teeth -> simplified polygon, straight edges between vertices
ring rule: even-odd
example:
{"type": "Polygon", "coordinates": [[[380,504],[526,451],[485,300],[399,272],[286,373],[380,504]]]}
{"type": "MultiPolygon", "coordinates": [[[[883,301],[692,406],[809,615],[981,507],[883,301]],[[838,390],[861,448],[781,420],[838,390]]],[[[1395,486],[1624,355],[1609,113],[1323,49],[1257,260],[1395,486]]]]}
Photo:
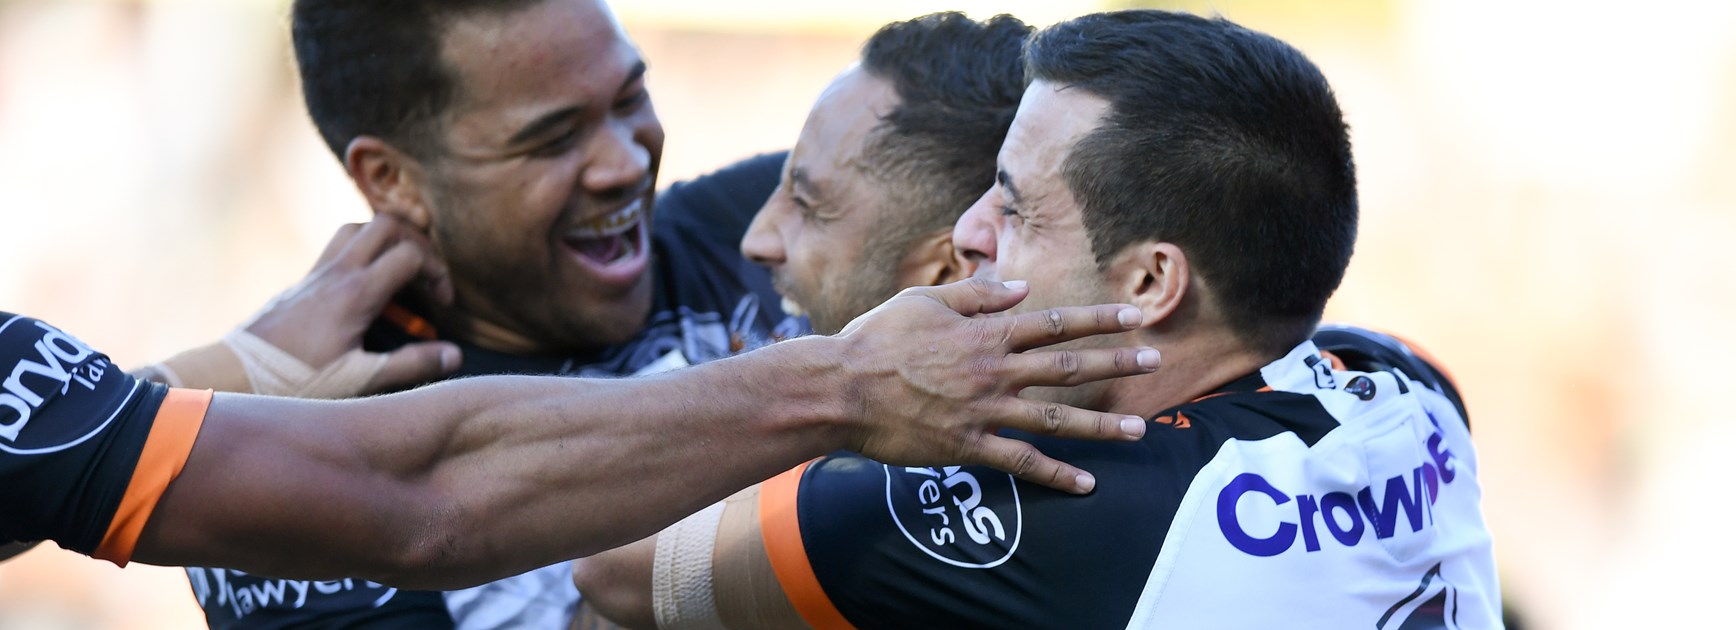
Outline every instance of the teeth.
{"type": "Polygon", "coordinates": [[[635,202],[627,207],[573,228],[569,230],[568,237],[578,239],[594,239],[610,237],[626,233],[639,223],[641,217],[642,203],[635,202]]]}
{"type": "Polygon", "coordinates": [[[632,259],[638,252],[639,242],[635,239],[623,239],[624,245],[619,256],[614,261],[610,261],[611,263],[622,260],[632,259]]]}
{"type": "Polygon", "coordinates": [[[800,304],[788,297],[783,297],[781,302],[782,310],[787,314],[793,317],[797,317],[805,315],[806,311],[800,304]]]}

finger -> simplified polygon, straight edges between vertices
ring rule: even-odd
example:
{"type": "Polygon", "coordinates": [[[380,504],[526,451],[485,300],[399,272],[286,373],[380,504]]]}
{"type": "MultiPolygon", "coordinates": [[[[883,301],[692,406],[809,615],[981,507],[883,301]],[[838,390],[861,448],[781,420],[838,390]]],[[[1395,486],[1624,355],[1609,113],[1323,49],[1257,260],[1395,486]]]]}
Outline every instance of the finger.
{"type": "Polygon", "coordinates": [[[401,222],[390,215],[376,214],[372,220],[366,223],[339,255],[339,260],[344,263],[356,266],[366,265],[378,257],[387,246],[401,239],[404,231],[401,222]]]}
{"type": "Polygon", "coordinates": [[[936,300],[962,315],[968,316],[1002,311],[1022,301],[1028,293],[1028,286],[1022,281],[997,282],[981,278],[972,278],[967,280],[944,285],[906,289],[901,295],[912,295],[928,297],[936,300]]]}
{"type": "Polygon", "coordinates": [[[379,372],[371,379],[364,393],[370,394],[427,383],[454,372],[462,364],[462,353],[456,345],[445,342],[425,342],[408,345],[386,354],[386,360],[379,372]]]}
{"type": "Polygon", "coordinates": [[[1015,398],[998,417],[1000,426],[1036,434],[1071,439],[1134,441],[1142,438],[1146,431],[1146,419],[1129,415],[1090,411],[1059,403],[1015,398]]]}
{"type": "Polygon", "coordinates": [[[981,443],[981,448],[974,459],[978,463],[1007,472],[1015,477],[1029,482],[1072,494],[1089,494],[1095,488],[1096,480],[1090,473],[1047,456],[1027,442],[996,436],[988,436],[981,443]]]}
{"type": "Polygon", "coordinates": [[[1135,348],[1064,350],[1019,353],[1007,356],[1002,364],[1005,381],[1017,388],[1037,386],[1071,386],[1113,378],[1145,374],[1156,370],[1161,363],[1161,353],[1152,347],[1135,348]]]}
{"type": "Polygon", "coordinates": [[[454,288],[449,269],[445,262],[436,252],[430,239],[421,231],[410,229],[403,230],[406,242],[414,243],[421,248],[424,254],[422,258],[423,263],[418,275],[423,287],[425,296],[431,299],[438,305],[450,305],[454,298],[454,288]]]}
{"type": "Polygon", "coordinates": [[[1096,335],[1126,332],[1141,325],[1142,315],[1137,308],[1124,304],[1053,308],[1014,316],[978,320],[973,324],[1000,328],[993,337],[1005,339],[1010,350],[1016,352],[1096,335]]]}
{"type": "Polygon", "coordinates": [[[403,240],[394,244],[370,264],[361,271],[364,275],[362,286],[365,293],[362,297],[369,309],[376,309],[384,305],[387,301],[426,268],[426,260],[431,257],[425,248],[410,240],[403,240]]]}
{"type": "Polygon", "coordinates": [[[317,259],[314,268],[321,268],[338,256],[349,244],[365,224],[351,223],[340,226],[317,259]]]}

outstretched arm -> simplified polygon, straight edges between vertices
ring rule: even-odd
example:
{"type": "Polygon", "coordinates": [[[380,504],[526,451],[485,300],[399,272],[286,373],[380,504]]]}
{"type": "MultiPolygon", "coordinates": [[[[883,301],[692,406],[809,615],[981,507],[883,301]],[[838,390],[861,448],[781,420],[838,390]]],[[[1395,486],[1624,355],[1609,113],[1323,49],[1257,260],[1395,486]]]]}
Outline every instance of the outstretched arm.
{"type": "Polygon", "coordinates": [[[446,588],[476,584],[566,558],[581,557],[644,537],[727,494],[819,454],[847,448],[889,463],[982,463],[1064,490],[1088,493],[1095,482],[1087,473],[1045,457],[1029,444],[994,435],[1002,427],[1082,439],[1137,439],[1145,429],[1140,419],[1018,399],[1022,387],[1071,384],[1151,371],[1157,364],[1151,349],[1040,351],[1046,344],[1137,327],[1126,306],[1083,307],[993,318],[968,317],[1006,309],[1025,297],[1024,286],[976,281],[907,291],[832,337],[808,337],[689,369],[640,379],[598,380],[498,377],[470,379],[373,399],[329,403],[221,394],[214,400],[183,472],[168,488],[140,538],[134,559],[149,563],[223,566],[287,577],[361,576],[400,586],[446,588]]]}

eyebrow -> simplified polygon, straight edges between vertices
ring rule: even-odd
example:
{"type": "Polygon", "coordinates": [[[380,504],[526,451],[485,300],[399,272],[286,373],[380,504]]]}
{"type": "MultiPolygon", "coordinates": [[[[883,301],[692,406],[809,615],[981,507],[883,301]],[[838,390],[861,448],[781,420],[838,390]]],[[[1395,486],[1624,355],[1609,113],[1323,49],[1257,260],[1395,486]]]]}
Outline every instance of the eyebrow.
{"type": "Polygon", "coordinates": [[[803,194],[810,196],[818,196],[818,187],[815,183],[809,176],[806,170],[800,167],[795,167],[791,169],[790,176],[792,187],[796,189],[803,194]]]}
{"type": "MultiPolygon", "coordinates": [[[[583,105],[573,105],[544,114],[523,127],[509,139],[508,146],[515,146],[550,133],[565,123],[583,114],[587,107],[583,105]]],[[[646,62],[639,60],[616,91],[622,91],[643,77],[647,69],[646,62]]]]}
{"type": "Polygon", "coordinates": [[[1014,203],[1018,203],[1022,202],[1022,197],[1017,188],[1014,184],[1011,176],[1004,170],[997,170],[997,181],[1007,193],[1014,203]]]}

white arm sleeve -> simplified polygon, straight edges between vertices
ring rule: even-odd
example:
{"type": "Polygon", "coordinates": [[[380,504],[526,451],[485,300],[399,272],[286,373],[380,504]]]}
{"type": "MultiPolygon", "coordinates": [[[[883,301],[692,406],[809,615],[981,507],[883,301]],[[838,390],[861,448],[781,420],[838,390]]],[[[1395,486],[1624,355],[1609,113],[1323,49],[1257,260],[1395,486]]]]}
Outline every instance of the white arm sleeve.
{"type": "Polygon", "coordinates": [[[673,525],[657,536],[652,577],[653,606],[658,627],[667,630],[725,630],[718,613],[713,587],[712,559],[719,526],[724,510],[724,504],[719,502],[673,525]]]}

